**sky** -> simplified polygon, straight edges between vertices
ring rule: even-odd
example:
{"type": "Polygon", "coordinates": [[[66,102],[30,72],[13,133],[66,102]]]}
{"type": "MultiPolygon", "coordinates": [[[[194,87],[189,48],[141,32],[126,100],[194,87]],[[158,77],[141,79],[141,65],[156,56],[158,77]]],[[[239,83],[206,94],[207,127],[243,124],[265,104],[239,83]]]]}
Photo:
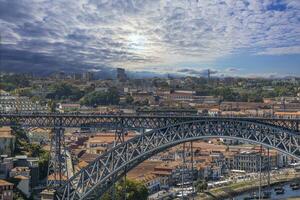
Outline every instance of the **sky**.
{"type": "Polygon", "coordinates": [[[1,60],[0,65],[1,69],[20,71],[54,71],[61,70],[68,71],[85,70],[99,72],[121,67],[133,71],[146,71],[158,73],[176,73],[184,75],[205,75],[210,68],[212,74],[219,76],[260,76],[264,77],[283,76],[300,76],[300,0],[75,0],[0,0],[0,29],[1,39],[0,56],[1,60]]]}

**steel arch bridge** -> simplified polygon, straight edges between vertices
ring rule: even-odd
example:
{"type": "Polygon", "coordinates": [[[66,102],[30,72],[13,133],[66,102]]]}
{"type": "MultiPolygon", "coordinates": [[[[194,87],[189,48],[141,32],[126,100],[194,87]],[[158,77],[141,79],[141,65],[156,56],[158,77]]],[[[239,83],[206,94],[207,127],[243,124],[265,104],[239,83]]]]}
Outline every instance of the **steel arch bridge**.
{"type": "Polygon", "coordinates": [[[143,115],[104,115],[82,114],[41,113],[0,113],[0,126],[12,126],[33,127],[54,128],[52,127],[61,128],[71,128],[94,127],[102,127],[110,129],[116,128],[116,126],[128,129],[138,129],[142,128],[149,129],[154,129],[172,125],[183,122],[205,119],[228,119],[233,121],[237,120],[250,121],[254,123],[263,123],[272,125],[289,130],[297,132],[300,132],[300,119],[292,119],[270,118],[244,117],[206,117],[194,115],[195,116],[169,116],[159,115],[155,116],[143,115]]]}
{"type": "Polygon", "coordinates": [[[200,120],[179,123],[150,131],[135,137],[116,146],[112,149],[98,157],[96,160],[70,178],[64,185],[56,190],[55,199],[93,199],[101,197],[109,188],[129,170],[133,168],[145,160],[158,153],[171,147],[184,142],[214,137],[223,138],[237,139],[259,144],[272,148],[291,156],[300,161],[300,135],[295,131],[262,122],[255,122],[242,120],[222,119],[198,119],[200,120]]]}

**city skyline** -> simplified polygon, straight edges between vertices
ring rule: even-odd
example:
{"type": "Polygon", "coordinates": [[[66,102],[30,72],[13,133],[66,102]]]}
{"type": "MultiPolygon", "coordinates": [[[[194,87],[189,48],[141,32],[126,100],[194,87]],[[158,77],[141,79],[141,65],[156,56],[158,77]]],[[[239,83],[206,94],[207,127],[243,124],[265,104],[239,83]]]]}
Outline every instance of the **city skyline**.
{"type": "Polygon", "coordinates": [[[47,0],[39,1],[21,1],[1,0],[0,13],[1,43],[1,68],[18,71],[53,70],[81,70],[104,71],[119,67],[132,71],[140,71],[160,73],[173,73],[183,75],[206,75],[208,68],[215,76],[259,76],[263,77],[300,76],[300,18],[300,4],[298,0],[256,1],[199,1],[195,0],[177,1],[136,1],[132,0],[96,1],[60,1],[52,2],[47,0]]]}

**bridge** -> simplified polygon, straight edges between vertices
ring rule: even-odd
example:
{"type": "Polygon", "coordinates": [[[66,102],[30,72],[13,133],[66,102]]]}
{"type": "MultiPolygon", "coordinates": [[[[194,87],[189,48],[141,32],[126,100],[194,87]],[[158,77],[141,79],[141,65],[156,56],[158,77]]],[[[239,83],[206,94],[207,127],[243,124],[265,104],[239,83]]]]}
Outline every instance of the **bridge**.
{"type": "Polygon", "coordinates": [[[48,182],[48,186],[52,186],[56,189],[55,196],[56,199],[93,199],[100,196],[128,171],[152,156],[171,147],[185,142],[214,137],[223,138],[236,139],[258,144],[275,149],[296,159],[300,160],[300,144],[299,119],[248,118],[228,118],[212,117],[190,116],[148,116],[126,115],[105,115],[49,114],[38,113],[32,114],[26,114],[0,113],[0,125],[14,126],[55,128],[55,135],[52,140],[51,160],[49,164],[49,173],[56,173],[60,174],[65,173],[65,151],[63,135],[63,129],[70,127],[104,127],[116,130],[116,139],[117,145],[113,148],[100,156],[94,161],[64,182],[59,182],[59,187],[54,183],[48,182]],[[138,130],[153,129],[124,142],[124,133],[128,130],[138,130]]]}

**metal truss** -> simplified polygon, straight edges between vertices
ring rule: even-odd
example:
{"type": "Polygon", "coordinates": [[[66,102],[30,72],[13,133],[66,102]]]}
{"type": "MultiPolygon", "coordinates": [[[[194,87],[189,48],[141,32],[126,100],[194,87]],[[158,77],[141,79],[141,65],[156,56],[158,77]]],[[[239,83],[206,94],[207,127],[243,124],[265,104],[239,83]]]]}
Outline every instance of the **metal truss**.
{"type": "Polygon", "coordinates": [[[116,146],[105,153],[99,156],[96,160],[69,179],[66,184],[56,190],[55,199],[92,199],[99,198],[119,179],[129,170],[133,168],[145,160],[158,153],[178,144],[185,142],[214,137],[221,138],[228,138],[242,140],[263,145],[277,150],[300,160],[300,135],[293,131],[263,122],[256,122],[234,119],[204,119],[193,121],[180,123],[153,130],[137,136],[116,146]]]}
{"type": "Polygon", "coordinates": [[[53,130],[53,134],[51,138],[50,161],[49,159],[48,171],[47,188],[55,188],[62,185],[68,180],[69,176],[68,171],[67,158],[68,158],[66,149],[65,144],[64,129],[62,128],[54,128],[53,130]]]}
{"type": "Polygon", "coordinates": [[[240,121],[247,121],[255,123],[263,123],[267,125],[271,125],[291,130],[295,132],[299,132],[299,125],[300,119],[288,119],[266,118],[240,118],[234,117],[230,118],[218,117],[186,116],[164,116],[160,115],[156,116],[151,116],[143,115],[145,116],[135,115],[97,115],[75,114],[60,114],[34,113],[30,114],[24,113],[0,113],[0,126],[16,126],[20,125],[24,127],[40,127],[49,128],[58,127],[57,123],[58,119],[62,123],[58,126],[62,128],[74,127],[78,128],[85,127],[101,127],[105,128],[114,129],[117,125],[125,129],[136,129],[138,130],[142,128],[151,129],[156,129],[162,127],[170,126],[178,123],[197,120],[206,119],[212,120],[214,119],[218,120],[227,119],[233,121],[237,120],[240,121]]]}
{"type": "Polygon", "coordinates": [[[114,146],[115,146],[121,143],[125,142],[125,135],[127,132],[123,125],[124,124],[123,119],[124,118],[119,118],[121,119],[117,119],[119,120],[115,125],[115,141],[114,146]]]}
{"type": "Polygon", "coordinates": [[[67,181],[69,177],[68,162],[67,150],[65,144],[64,129],[62,128],[63,118],[55,118],[54,123],[55,125],[52,131],[50,151],[50,158],[48,167],[48,171],[47,188],[57,188],[57,187],[62,185],[67,181]]]}

